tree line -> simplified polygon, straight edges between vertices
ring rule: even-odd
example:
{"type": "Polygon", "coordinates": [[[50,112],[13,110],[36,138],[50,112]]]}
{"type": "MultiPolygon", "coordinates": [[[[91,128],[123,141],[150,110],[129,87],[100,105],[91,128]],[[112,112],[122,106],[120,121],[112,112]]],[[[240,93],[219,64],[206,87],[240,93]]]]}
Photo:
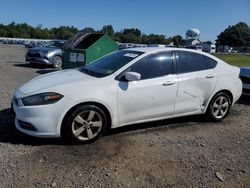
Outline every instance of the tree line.
{"type": "Polygon", "coordinates": [[[250,47],[250,28],[247,24],[243,22],[239,22],[238,24],[230,26],[227,28],[217,36],[216,44],[219,45],[227,45],[233,47],[250,47]]]}
{"type": "MultiPolygon", "coordinates": [[[[49,29],[47,28],[43,28],[41,24],[36,27],[34,27],[25,23],[17,23],[13,22],[7,25],[0,24],[0,37],[20,38],[51,39],[62,39],[66,40],[70,38],[80,30],[76,27],[70,26],[66,26],[54,27],[49,29]]],[[[175,46],[182,46],[184,41],[180,35],[178,35],[171,37],[167,37],[164,35],[152,34],[146,35],[140,30],[136,28],[127,28],[120,31],[114,31],[112,25],[104,25],[101,30],[96,30],[93,28],[87,27],[81,30],[93,33],[105,33],[109,35],[116,41],[127,43],[155,44],[169,44],[173,41],[175,46]]]]}
{"type": "MultiPolygon", "coordinates": [[[[75,27],[71,26],[64,26],[49,28],[43,28],[41,24],[36,27],[33,27],[25,23],[17,23],[13,22],[7,25],[0,24],[0,37],[21,38],[51,39],[63,39],[67,40],[79,31],[79,29],[75,27]]],[[[153,34],[146,35],[142,31],[137,28],[127,28],[120,31],[114,31],[112,25],[104,25],[101,30],[96,30],[92,28],[87,27],[81,30],[93,33],[105,33],[109,35],[116,41],[127,43],[155,44],[169,44],[173,42],[175,46],[184,46],[185,40],[179,35],[171,37],[166,37],[165,35],[153,34]]],[[[234,47],[250,47],[250,28],[245,22],[241,22],[237,24],[230,26],[218,35],[216,41],[216,45],[228,45],[234,47]]]]}

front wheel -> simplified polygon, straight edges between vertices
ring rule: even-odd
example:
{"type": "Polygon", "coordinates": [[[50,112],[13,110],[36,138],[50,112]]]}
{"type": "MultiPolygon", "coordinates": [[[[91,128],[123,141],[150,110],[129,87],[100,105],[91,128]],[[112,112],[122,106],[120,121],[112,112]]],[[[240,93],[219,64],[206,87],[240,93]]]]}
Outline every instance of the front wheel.
{"type": "Polygon", "coordinates": [[[85,143],[93,142],[103,135],[107,126],[107,118],[105,113],[102,109],[97,106],[93,105],[81,105],[76,108],[65,120],[62,126],[62,137],[68,141],[72,142],[85,143]]]}
{"type": "Polygon", "coordinates": [[[227,93],[221,92],[217,94],[216,94],[212,99],[209,105],[207,110],[207,114],[211,120],[216,121],[221,121],[226,117],[229,112],[231,107],[231,103],[232,103],[230,98],[227,93]]]}
{"type": "Polygon", "coordinates": [[[62,67],[62,57],[58,56],[55,56],[53,59],[53,64],[54,68],[59,69],[62,67]]]}

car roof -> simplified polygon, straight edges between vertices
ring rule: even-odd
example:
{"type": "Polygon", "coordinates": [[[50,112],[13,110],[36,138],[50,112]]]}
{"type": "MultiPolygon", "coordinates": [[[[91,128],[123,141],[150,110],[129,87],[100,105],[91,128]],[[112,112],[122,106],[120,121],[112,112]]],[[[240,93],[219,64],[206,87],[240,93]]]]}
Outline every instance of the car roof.
{"type": "Polygon", "coordinates": [[[140,47],[136,48],[128,48],[123,50],[133,51],[137,51],[146,53],[153,52],[163,51],[167,51],[171,49],[172,49],[174,48],[159,47],[140,47]]]}
{"type": "MultiPolygon", "coordinates": [[[[167,47],[166,47],[141,47],[137,48],[128,48],[123,50],[129,50],[142,52],[147,53],[155,52],[168,51],[180,51],[178,50],[184,51],[188,51],[198,53],[199,53],[201,52],[196,50],[184,48],[167,47]]],[[[202,53],[203,55],[203,52],[202,53]]]]}
{"type": "Polygon", "coordinates": [[[168,51],[184,51],[191,52],[199,54],[204,55],[213,59],[217,61],[222,61],[222,60],[208,53],[200,51],[193,49],[182,48],[168,47],[143,47],[139,48],[128,48],[123,50],[133,51],[137,51],[146,53],[151,54],[149,53],[154,53],[168,51]]]}

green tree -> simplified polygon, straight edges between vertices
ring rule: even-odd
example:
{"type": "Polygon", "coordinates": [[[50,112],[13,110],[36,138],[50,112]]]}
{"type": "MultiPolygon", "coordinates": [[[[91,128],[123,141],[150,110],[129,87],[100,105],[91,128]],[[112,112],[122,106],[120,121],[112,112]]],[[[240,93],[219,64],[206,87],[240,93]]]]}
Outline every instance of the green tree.
{"type": "Polygon", "coordinates": [[[121,41],[122,33],[122,31],[118,32],[115,32],[113,36],[112,37],[113,40],[117,41],[121,41]]]}
{"type": "Polygon", "coordinates": [[[68,39],[72,37],[76,32],[77,34],[78,29],[72,26],[73,27],[64,26],[62,26],[58,28],[52,28],[51,30],[53,34],[56,37],[54,38],[61,39],[68,39]]]}
{"type": "Polygon", "coordinates": [[[100,32],[103,33],[110,35],[108,36],[113,36],[114,34],[114,30],[112,25],[104,25],[100,32]]]}
{"type": "Polygon", "coordinates": [[[85,28],[81,30],[88,33],[96,33],[95,29],[94,29],[90,27],[87,27],[85,28]]]}
{"type": "Polygon", "coordinates": [[[249,26],[245,23],[243,22],[241,22],[235,25],[231,26],[230,26],[221,33],[218,36],[216,42],[217,45],[228,45],[234,47],[240,47],[244,46],[245,47],[250,46],[250,30],[249,26]]]}
{"type": "Polygon", "coordinates": [[[178,46],[183,46],[184,44],[183,38],[179,35],[174,36],[172,37],[172,41],[174,44],[174,46],[180,47],[178,46]]]}
{"type": "Polygon", "coordinates": [[[122,35],[120,39],[121,42],[126,43],[141,43],[141,38],[136,36],[137,35],[135,35],[131,33],[127,33],[129,34],[122,35]]]}
{"type": "Polygon", "coordinates": [[[2,24],[0,24],[0,37],[4,37],[7,36],[7,32],[6,27],[2,24]]]}
{"type": "Polygon", "coordinates": [[[141,35],[141,31],[139,29],[135,28],[132,28],[128,29],[124,29],[123,31],[123,35],[132,34],[136,36],[136,37],[140,37],[141,35]]]}
{"type": "Polygon", "coordinates": [[[125,29],[122,31],[122,35],[120,37],[120,42],[127,43],[141,43],[141,31],[139,29],[135,28],[131,28],[129,29],[125,29]]]}
{"type": "Polygon", "coordinates": [[[207,42],[203,42],[209,45],[214,44],[210,41],[205,41],[207,42]]]}
{"type": "Polygon", "coordinates": [[[171,39],[167,38],[163,35],[154,34],[150,34],[148,35],[143,35],[142,38],[142,43],[147,44],[169,44],[171,41],[171,39]]]}

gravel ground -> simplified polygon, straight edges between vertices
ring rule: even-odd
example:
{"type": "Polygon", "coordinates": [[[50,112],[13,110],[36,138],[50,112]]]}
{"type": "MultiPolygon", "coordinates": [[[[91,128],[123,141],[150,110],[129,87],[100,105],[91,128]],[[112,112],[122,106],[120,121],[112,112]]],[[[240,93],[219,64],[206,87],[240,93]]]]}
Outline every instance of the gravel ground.
{"type": "Polygon", "coordinates": [[[0,166],[0,187],[76,187],[226,187],[250,187],[250,99],[243,96],[235,106],[227,118],[221,123],[205,122],[201,116],[196,116],[136,125],[114,130],[94,143],[87,145],[66,145],[59,139],[41,139],[29,137],[18,132],[15,128],[13,122],[13,115],[9,109],[12,95],[16,88],[33,77],[53,71],[50,67],[31,67],[24,62],[25,47],[0,45],[0,166]]]}

